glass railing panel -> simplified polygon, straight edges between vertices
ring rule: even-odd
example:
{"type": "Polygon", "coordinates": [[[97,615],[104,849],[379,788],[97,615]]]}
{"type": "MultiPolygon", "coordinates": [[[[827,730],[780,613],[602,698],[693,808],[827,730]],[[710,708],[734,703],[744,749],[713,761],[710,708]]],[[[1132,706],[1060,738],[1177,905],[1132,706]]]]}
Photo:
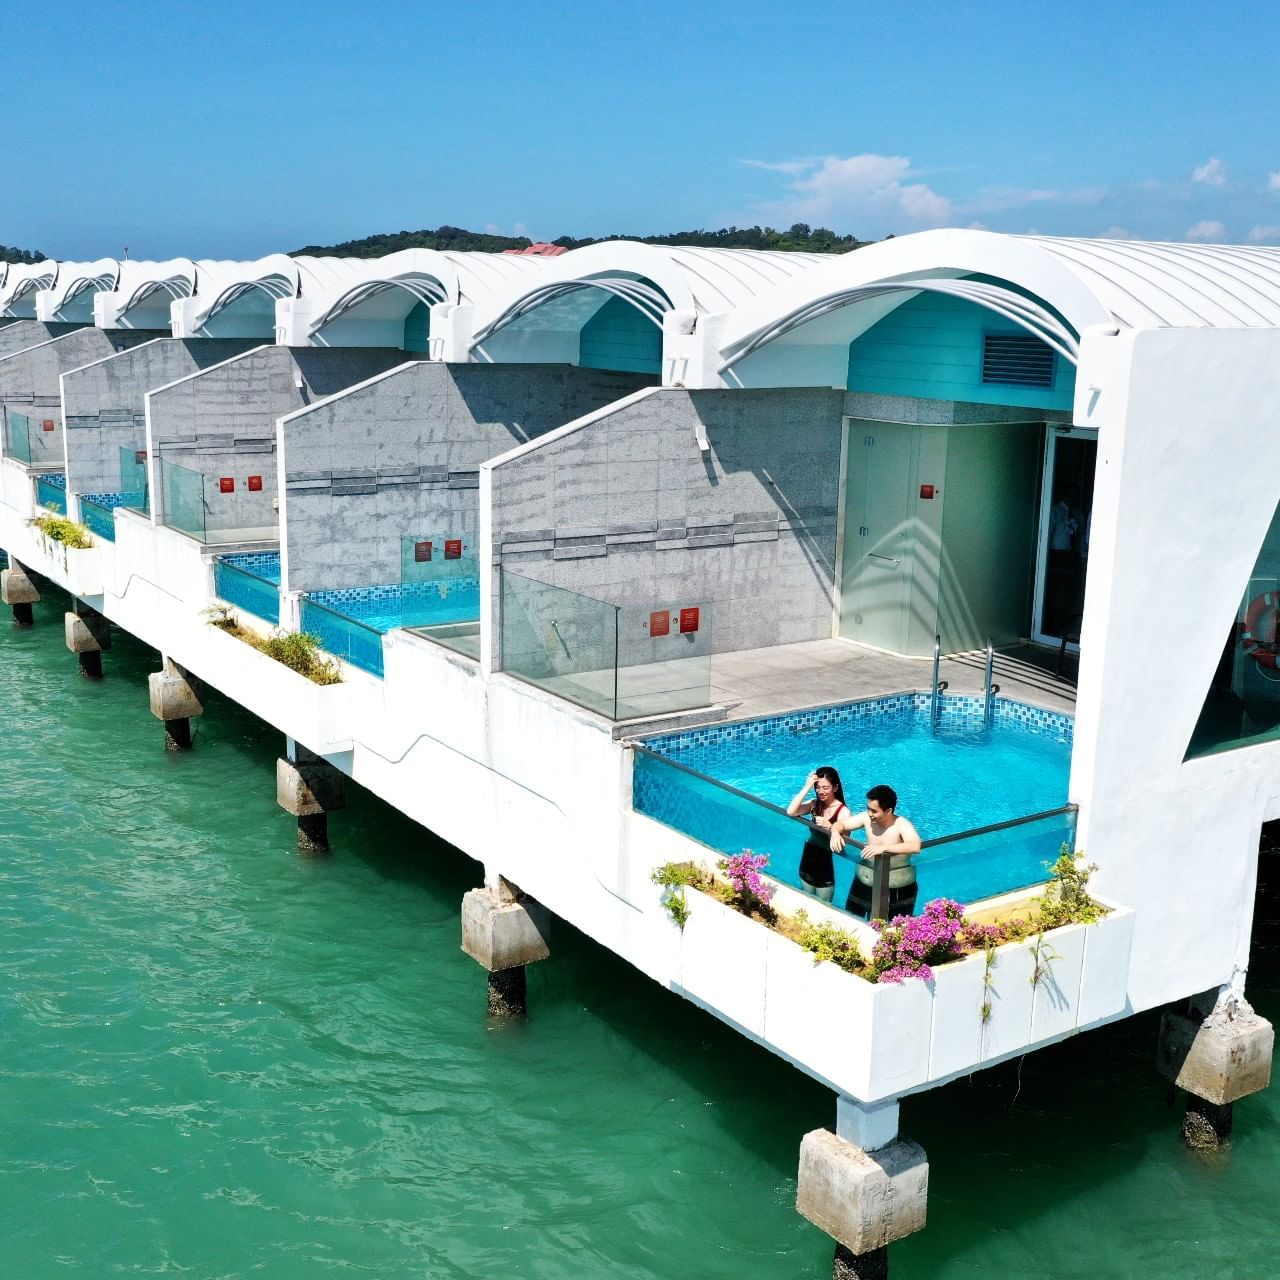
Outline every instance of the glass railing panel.
{"type": "MultiPolygon", "coordinates": [[[[918,912],[928,901],[941,897],[953,898],[967,905],[1044,882],[1063,844],[1074,850],[1075,809],[1068,808],[927,843],[920,853],[883,864],[882,884],[888,895],[888,914],[918,912]]],[[[721,854],[732,855],[746,849],[769,856],[768,875],[804,892],[809,892],[799,875],[800,861],[812,826],[803,820],[789,817],[783,810],[637,746],[633,753],[633,809],[687,835],[721,854]]],[[[866,917],[870,903],[877,859],[863,860],[858,840],[849,840],[843,852],[832,856],[832,906],[866,917]]]]}
{"type": "Polygon", "coordinates": [[[78,501],[81,522],[96,536],[107,541],[115,542],[114,508],[123,504],[119,494],[98,494],[88,495],[80,494],[78,501]]]}
{"type": "Polygon", "coordinates": [[[570,701],[616,719],[617,701],[618,608],[611,604],[504,570],[501,575],[500,669],[570,701]]]}
{"type": "Polygon", "coordinates": [[[119,494],[121,500],[119,505],[148,514],[150,510],[148,477],[145,448],[119,448],[120,489],[119,494]]]}
{"type": "Polygon", "coordinates": [[[379,677],[383,675],[382,633],[366,623],[343,615],[304,595],[301,602],[301,631],[317,637],[323,650],[379,677]]]}
{"type": "Polygon", "coordinates": [[[712,609],[709,603],[701,602],[660,609],[621,607],[619,613],[617,704],[616,719],[625,720],[707,706],[711,700],[712,609]]]}
{"type": "Polygon", "coordinates": [[[31,419],[26,415],[13,410],[5,409],[5,451],[7,456],[31,466],[33,460],[31,440],[31,419]]]}
{"type": "Polygon", "coordinates": [[[203,542],[207,535],[205,489],[205,478],[203,474],[177,464],[158,459],[160,482],[164,495],[163,523],[169,527],[177,529],[203,542]]]}
{"type": "MultiPolygon", "coordinates": [[[[214,563],[215,594],[220,599],[273,624],[279,624],[278,558],[276,562],[276,577],[274,581],[262,571],[255,572],[252,567],[232,562],[231,558],[218,558],[214,563]]],[[[258,557],[241,557],[251,561],[258,557]]]]}
{"type": "Polygon", "coordinates": [[[66,488],[66,479],[64,474],[56,473],[47,473],[36,476],[35,488],[37,504],[64,517],[67,513],[66,488]]]}
{"type": "Polygon", "coordinates": [[[1049,868],[1064,844],[1075,851],[1076,808],[1069,807],[934,841],[926,841],[921,852],[913,858],[919,882],[921,903],[940,896],[967,903],[1034,886],[1048,880],[1049,868]]]}

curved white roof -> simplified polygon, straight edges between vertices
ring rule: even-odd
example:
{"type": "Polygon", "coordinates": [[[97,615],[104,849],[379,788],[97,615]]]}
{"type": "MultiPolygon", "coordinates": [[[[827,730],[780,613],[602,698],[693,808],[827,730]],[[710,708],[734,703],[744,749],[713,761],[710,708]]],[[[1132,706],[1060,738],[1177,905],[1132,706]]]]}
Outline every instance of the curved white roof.
{"type": "Polygon", "coordinates": [[[35,317],[35,295],[38,291],[52,287],[57,277],[58,265],[54,260],[43,260],[34,264],[10,264],[0,291],[0,316],[17,316],[31,318],[35,317]]]}
{"type": "Polygon", "coordinates": [[[59,262],[54,284],[41,292],[37,300],[37,314],[42,320],[53,321],[79,320],[91,322],[93,315],[93,297],[94,293],[112,291],[116,286],[120,276],[120,263],[116,259],[103,259],[85,263],[59,262]]]}
{"type": "Polygon", "coordinates": [[[574,250],[552,259],[536,285],[496,296],[486,305],[478,307],[473,345],[478,346],[503,327],[546,306],[561,302],[551,313],[563,318],[565,300],[578,293],[570,320],[581,324],[612,295],[622,297],[659,325],[665,311],[683,311],[698,315],[733,311],[816,269],[828,255],[738,249],[692,248],[650,245],[629,241],[609,241],[574,250]],[[634,286],[643,281],[651,282],[654,289],[634,286]]]}
{"type": "Polygon", "coordinates": [[[824,266],[739,309],[730,317],[721,349],[724,370],[773,342],[812,345],[847,343],[896,306],[923,290],[965,297],[1018,323],[1074,360],[1078,337],[1088,325],[1101,323],[1124,328],[1280,326],[1280,249],[1003,235],[984,231],[941,230],[900,237],[827,259],[824,266]]]}
{"type": "Polygon", "coordinates": [[[114,292],[115,313],[118,319],[150,301],[162,300],[167,313],[168,303],[175,299],[191,296],[196,287],[197,265],[192,259],[180,258],[158,262],[129,260],[120,262],[120,277],[114,292]]]}
{"type": "Polygon", "coordinates": [[[422,249],[407,249],[374,259],[329,259],[342,264],[342,271],[335,271],[331,282],[314,290],[309,333],[313,336],[339,317],[356,312],[366,315],[406,315],[419,301],[429,305],[440,302],[481,304],[545,273],[549,259],[533,256],[422,249]]]}

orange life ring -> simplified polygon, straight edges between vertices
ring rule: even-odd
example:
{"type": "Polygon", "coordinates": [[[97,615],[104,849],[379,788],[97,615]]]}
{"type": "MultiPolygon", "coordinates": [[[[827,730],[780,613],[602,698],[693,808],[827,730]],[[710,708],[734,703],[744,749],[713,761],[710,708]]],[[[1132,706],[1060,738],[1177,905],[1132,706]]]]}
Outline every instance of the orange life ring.
{"type": "Polygon", "coordinates": [[[1241,632],[1241,644],[1243,651],[1261,667],[1275,670],[1280,668],[1280,653],[1277,649],[1277,632],[1280,621],[1280,592],[1268,592],[1255,597],[1248,606],[1241,632]]]}

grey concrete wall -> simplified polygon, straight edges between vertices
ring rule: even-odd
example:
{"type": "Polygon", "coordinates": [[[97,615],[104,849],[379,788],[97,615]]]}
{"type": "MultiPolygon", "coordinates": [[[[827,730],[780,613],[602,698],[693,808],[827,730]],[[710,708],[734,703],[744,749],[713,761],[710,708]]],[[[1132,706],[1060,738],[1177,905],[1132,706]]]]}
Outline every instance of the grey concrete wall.
{"type": "Polygon", "coordinates": [[[62,408],[66,439],[67,482],[70,493],[118,492],[120,488],[119,450],[143,450],[146,441],[145,398],[149,391],[230,358],[258,344],[249,339],[184,339],[162,338],[64,375],[62,382],[62,408]]]}
{"type": "MultiPolygon", "coordinates": [[[[675,610],[702,607],[701,627],[712,632],[697,643],[719,653],[831,636],[843,392],[827,389],[698,391],[665,389],[497,467],[492,472],[493,555],[500,569],[624,606],[623,663],[691,656],[695,650],[677,634],[675,610]],[[672,611],[671,636],[659,643],[648,638],[648,615],[653,610],[672,611]],[[694,429],[704,426],[710,452],[701,452],[694,429]]],[[[520,630],[546,638],[555,609],[565,618],[568,600],[521,606],[520,630]]],[[[498,658],[498,574],[494,574],[494,657],[498,658]]],[[[601,625],[589,605],[582,604],[584,631],[601,625]]],[[[554,668],[556,648],[539,641],[554,668]]]]}
{"type": "Polygon", "coordinates": [[[79,324],[62,322],[45,322],[23,319],[9,319],[0,326],[0,358],[85,327],[79,324]]]}
{"type": "Polygon", "coordinates": [[[284,451],[288,588],[298,591],[399,583],[402,536],[460,537],[470,544],[478,531],[478,464],[653,383],[649,376],[549,365],[448,365],[426,362],[408,366],[290,420],[284,427],[284,451]]]}
{"type": "Polygon", "coordinates": [[[267,528],[276,524],[276,419],[411,359],[402,350],[385,348],[293,348],[264,345],[147,396],[152,471],[152,504],[159,520],[166,523],[164,486],[156,478],[164,467],[174,465],[204,474],[204,522],[212,542],[217,530],[267,528]],[[234,481],[234,491],[222,494],[218,482],[225,477],[234,481]],[[262,489],[252,492],[247,485],[252,475],[261,478],[262,489]]]}
{"type": "Polygon", "coordinates": [[[91,327],[82,327],[37,345],[24,348],[0,359],[0,400],[7,413],[25,414],[36,421],[32,434],[32,465],[45,470],[62,470],[64,463],[61,402],[59,381],[61,374],[150,341],[160,335],[145,331],[106,331],[91,327]],[[50,429],[39,429],[45,423],[53,423],[50,429]]]}

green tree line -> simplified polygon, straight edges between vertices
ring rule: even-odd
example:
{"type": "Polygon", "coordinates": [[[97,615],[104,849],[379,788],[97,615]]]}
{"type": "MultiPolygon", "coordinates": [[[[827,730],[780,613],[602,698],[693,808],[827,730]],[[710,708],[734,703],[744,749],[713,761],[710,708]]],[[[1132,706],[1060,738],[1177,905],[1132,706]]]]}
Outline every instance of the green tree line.
{"type": "Polygon", "coordinates": [[[0,244],[0,262],[24,264],[32,264],[46,259],[46,255],[41,251],[27,250],[0,244]]]}
{"type": "MultiPolygon", "coordinates": [[[[712,231],[696,230],[649,236],[612,235],[594,238],[559,237],[550,243],[570,249],[608,241],[625,239],[653,245],[761,249],[834,253],[844,253],[867,243],[852,235],[839,236],[829,229],[798,222],[785,230],[756,226],[746,228],[730,227],[712,231]]],[[[405,231],[378,234],[330,245],[311,245],[292,251],[293,255],[363,257],[380,257],[403,249],[416,248],[494,252],[530,247],[529,237],[492,235],[446,225],[433,230],[405,231]]]]}

